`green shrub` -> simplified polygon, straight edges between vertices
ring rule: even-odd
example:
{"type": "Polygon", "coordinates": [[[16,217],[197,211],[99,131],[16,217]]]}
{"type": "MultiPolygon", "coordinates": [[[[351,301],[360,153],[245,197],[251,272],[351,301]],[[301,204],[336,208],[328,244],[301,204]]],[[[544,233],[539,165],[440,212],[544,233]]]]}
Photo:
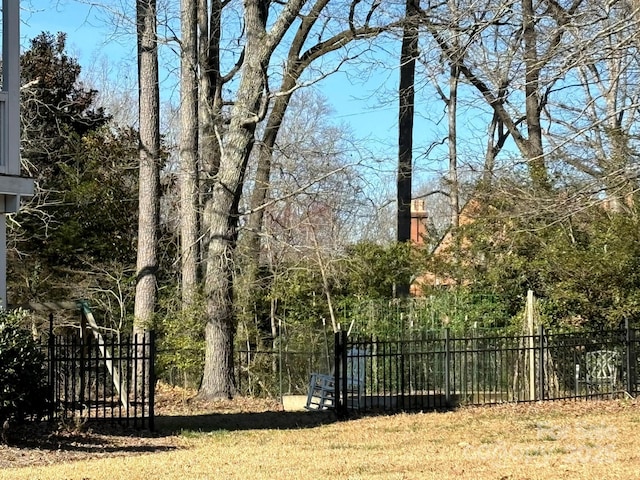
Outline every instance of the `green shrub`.
{"type": "Polygon", "coordinates": [[[180,303],[175,301],[176,297],[168,297],[164,299],[163,306],[166,314],[158,319],[156,326],[158,335],[156,366],[158,378],[173,385],[180,385],[186,388],[198,388],[202,376],[205,350],[204,332],[205,318],[203,307],[204,303],[201,299],[194,301],[193,307],[182,311],[180,303]]]}
{"type": "Polygon", "coordinates": [[[19,324],[25,315],[21,311],[7,312],[0,309],[0,419],[7,419],[11,417],[19,421],[32,417],[42,416],[46,410],[47,375],[45,357],[39,343],[33,339],[31,333],[19,324]]]}

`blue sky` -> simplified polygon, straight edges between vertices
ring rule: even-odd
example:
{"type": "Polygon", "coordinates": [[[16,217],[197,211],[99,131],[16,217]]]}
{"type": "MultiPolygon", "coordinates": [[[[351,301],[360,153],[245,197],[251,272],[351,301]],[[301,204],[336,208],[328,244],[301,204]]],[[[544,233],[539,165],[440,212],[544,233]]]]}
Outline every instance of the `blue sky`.
{"type": "Polygon", "coordinates": [[[127,58],[134,61],[135,45],[125,49],[122,42],[114,41],[113,36],[114,27],[106,25],[104,15],[100,15],[97,8],[74,0],[23,0],[21,18],[22,22],[21,29],[22,48],[28,47],[28,41],[36,35],[44,31],[52,33],[63,32],[67,34],[67,46],[70,52],[80,58],[81,65],[87,65],[94,58],[100,54],[114,59],[114,63],[127,58]]]}
{"type": "Polygon", "coordinates": [[[87,49],[96,48],[103,39],[102,26],[98,24],[89,6],[69,1],[53,2],[38,0],[27,1],[22,1],[21,22],[21,33],[23,49],[27,46],[30,38],[43,31],[48,31],[54,33],[60,31],[68,33],[70,38],[74,38],[78,44],[87,49]]]}

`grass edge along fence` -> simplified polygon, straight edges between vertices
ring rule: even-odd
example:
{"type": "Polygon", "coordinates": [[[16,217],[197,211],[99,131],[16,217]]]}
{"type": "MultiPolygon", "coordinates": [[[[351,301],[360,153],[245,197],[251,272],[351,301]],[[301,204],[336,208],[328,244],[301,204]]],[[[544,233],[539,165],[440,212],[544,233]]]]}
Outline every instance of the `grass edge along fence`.
{"type": "Polygon", "coordinates": [[[335,360],[336,408],[344,413],[348,406],[359,411],[417,411],[468,405],[549,400],[601,398],[624,394],[635,397],[639,392],[638,375],[639,330],[626,324],[624,328],[615,330],[563,333],[551,333],[540,327],[535,335],[491,336],[452,336],[447,328],[440,334],[409,340],[348,339],[345,331],[335,335],[335,360]],[[357,392],[346,387],[355,379],[360,386],[357,392]]]}

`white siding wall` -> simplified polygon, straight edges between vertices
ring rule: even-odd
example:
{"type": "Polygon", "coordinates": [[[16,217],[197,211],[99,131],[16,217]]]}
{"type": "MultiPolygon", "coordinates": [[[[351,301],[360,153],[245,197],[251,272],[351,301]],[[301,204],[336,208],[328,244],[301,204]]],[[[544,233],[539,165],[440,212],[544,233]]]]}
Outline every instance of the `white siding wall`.
{"type": "Polygon", "coordinates": [[[6,213],[18,211],[21,196],[31,196],[33,192],[33,180],[20,176],[20,74],[19,69],[20,47],[20,7],[19,0],[2,0],[2,86],[0,92],[0,308],[6,308],[7,304],[6,289],[6,213]]]}

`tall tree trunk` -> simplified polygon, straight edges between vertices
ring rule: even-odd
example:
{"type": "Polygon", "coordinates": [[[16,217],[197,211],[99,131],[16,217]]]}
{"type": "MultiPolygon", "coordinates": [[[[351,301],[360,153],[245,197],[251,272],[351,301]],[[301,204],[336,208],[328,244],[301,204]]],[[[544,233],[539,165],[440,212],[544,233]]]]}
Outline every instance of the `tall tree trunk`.
{"type": "MultiPolygon", "coordinates": [[[[156,27],[156,0],[137,0],[137,28],[139,103],[139,202],[138,240],[133,334],[147,339],[149,331],[153,328],[153,320],[156,303],[158,259],[157,252],[159,213],[159,159],[160,155],[158,57],[156,27]]],[[[137,362],[133,367],[135,391],[136,396],[149,398],[150,392],[155,386],[151,383],[152,373],[149,358],[150,350],[144,341],[138,348],[137,357],[145,360],[137,362]]]]}
{"type": "MultiPolygon", "coordinates": [[[[235,331],[235,321],[233,307],[233,278],[235,251],[237,239],[238,209],[249,152],[252,147],[255,124],[243,125],[243,119],[248,117],[258,104],[260,93],[248,92],[234,104],[234,110],[243,109],[242,119],[234,115],[225,138],[224,152],[221,158],[220,167],[214,182],[211,197],[207,200],[205,216],[208,222],[207,228],[209,237],[205,281],[206,310],[207,322],[205,330],[205,339],[206,343],[204,375],[200,390],[200,396],[211,398],[231,398],[235,392],[233,372],[233,342],[235,331]]],[[[261,82],[260,76],[250,75],[249,68],[246,64],[241,88],[247,89],[246,81],[261,82]]]]}
{"type": "MultiPolygon", "coordinates": [[[[408,242],[411,237],[411,209],[412,187],[412,161],[415,88],[414,83],[418,41],[418,33],[415,0],[406,0],[405,22],[403,26],[403,33],[400,59],[398,143],[397,201],[397,242],[408,242]]],[[[396,294],[401,297],[409,295],[409,284],[396,285],[396,294]]]]}
{"type": "Polygon", "coordinates": [[[451,225],[455,230],[459,225],[459,187],[457,157],[457,95],[460,72],[456,64],[451,65],[449,83],[448,116],[448,126],[449,172],[450,195],[451,225]]]}
{"type": "Polygon", "coordinates": [[[536,191],[545,191],[549,189],[549,183],[542,141],[542,130],[540,120],[541,110],[539,94],[539,77],[542,63],[538,57],[538,42],[535,21],[535,13],[532,0],[522,0],[525,73],[525,111],[528,136],[526,158],[529,164],[529,170],[533,186],[536,191]]]}
{"type": "Polygon", "coordinates": [[[630,160],[633,156],[632,150],[629,145],[630,133],[623,128],[623,121],[624,115],[620,112],[621,108],[618,97],[625,89],[621,86],[622,76],[621,60],[614,55],[608,62],[610,74],[610,85],[608,89],[600,87],[605,92],[604,97],[606,108],[607,127],[606,134],[610,144],[610,155],[603,151],[600,155],[609,160],[604,162],[604,182],[610,207],[613,212],[621,213],[633,205],[634,184],[628,178],[628,167],[630,160]]]}
{"type": "MultiPolygon", "coordinates": [[[[221,20],[223,5],[221,0],[199,0],[198,21],[199,37],[198,41],[199,83],[199,103],[198,107],[199,129],[198,143],[200,179],[200,206],[205,206],[210,199],[212,188],[212,180],[215,176],[219,167],[221,153],[220,148],[220,142],[222,134],[222,81],[220,69],[221,20]]],[[[204,228],[201,237],[200,251],[202,264],[206,270],[206,258],[210,236],[206,227],[211,221],[206,217],[208,209],[204,208],[203,217],[200,222],[204,228]]]]}
{"type": "Polygon", "coordinates": [[[269,45],[264,25],[263,2],[259,0],[245,1],[245,24],[247,35],[242,73],[224,142],[220,163],[213,181],[211,196],[207,199],[205,215],[208,233],[208,247],[206,263],[205,288],[207,324],[205,330],[206,345],[204,373],[199,395],[206,398],[230,398],[236,393],[233,371],[233,344],[236,326],[233,308],[233,277],[238,221],[238,208],[248,161],[255,137],[255,127],[260,118],[259,112],[263,109],[263,98],[266,81],[266,66],[275,45],[269,45]]]}
{"type": "Polygon", "coordinates": [[[199,229],[198,208],[199,204],[198,167],[198,85],[197,71],[198,60],[197,37],[197,0],[181,0],[181,27],[182,37],[181,50],[180,133],[180,227],[181,291],[183,310],[193,305],[198,286],[199,249],[198,245],[199,229]]]}
{"type": "Polygon", "coordinates": [[[156,301],[157,250],[159,211],[159,157],[160,147],[159,124],[159,107],[158,58],[156,28],[156,0],[137,0],[138,71],[139,91],[139,218],[136,285],[134,315],[134,333],[142,333],[151,328],[156,301]]]}
{"type": "Polygon", "coordinates": [[[603,182],[605,186],[607,197],[611,211],[617,213],[622,213],[629,208],[633,206],[633,194],[635,189],[633,183],[629,181],[628,170],[629,160],[633,155],[628,144],[629,137],[627,133],[623,131],[617,118],[615,117],[609,122],[611,125],[607,132],[611,146],[611,150],[608,161],[606,162],[607,172],[603,177],[603,182]]]}

